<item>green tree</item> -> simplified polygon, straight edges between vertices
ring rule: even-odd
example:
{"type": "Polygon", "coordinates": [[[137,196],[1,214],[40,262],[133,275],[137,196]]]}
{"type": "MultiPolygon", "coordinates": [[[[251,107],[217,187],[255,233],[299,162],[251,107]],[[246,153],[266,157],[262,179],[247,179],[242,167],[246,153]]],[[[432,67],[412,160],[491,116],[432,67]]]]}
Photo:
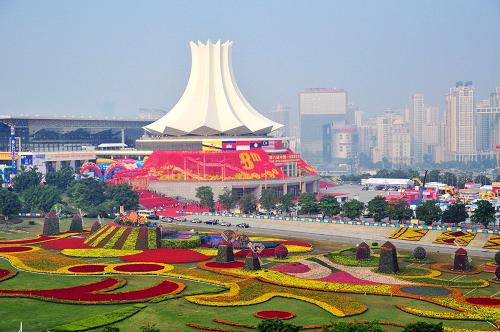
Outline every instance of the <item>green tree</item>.
{"type": "Polygon", "coordinates": [[[300,327],[289,323],[285,323],[285,322],[279,319],[267,319],[262,321],[258,324],[257,328],[259,332],[298,332],[300,329],[300,327]]]}
{"type": "Polygon", "coordinates": [[[214,203],[214,195],[211,187],[207,186],[201,186],[196,189],[196,193],[195,197],[199,199],[200,200],[200,204],[201,206],[209,208],[210,212],[214,210],[215,201],[214,203]]]}
{"type": "Polygon", "coordinates": [[[45,183],[49,185],[54,186],[62,190],[66,190],[74,181],[74,175],[75,175],[74,171],[71,167],[67,166],[63,166],[56,172],[50,172],[45,175],[45,183]]]}
{"type": "Polygon", "coordinates": [[[261,194],[260,201],[261,206],[267,211],[271,211],[275,208],[278,201],[278,198],[275,190],[273,189],[264,189],[261,194]]]}
{"type": "Polygon", "coordinates": [[[17,192],[22,192],[26,190],[31,187],[35,187],[39,185],[42,179],[42,175],[35,166],[34,168],[22,168],[20,172],[14,177],[12,181],[14,190],[17,192]]]}
{"type": "Polygon", "coordinates": [[[80,208],[84,210],[95,207],[105,201],[106,197],[104,193],[106,188],[105,189],[105,184],[92,178],[87,178],[79,181],[75,181],[68,189],[68,195],[70,203],[76,208],[80,208]]]}
{"type": "Polygon", "coordinates": [[[325,332],[381,332],[384,330],[375,322],[358,323],[354,322],[336,322],[322,327],[322,331],[325,332]]]}
{"type": "Polygon", "coordinates": [[[448,205],[447,209],[443,212],[442,217],[442,221],[446,223],[459,223],[463,222],[467,219],[468,215],[465,205],[461,203],[453,203],[448,205]]]}
{"type": "Polygon", "coordinates": [[[413,211],[405,200],[400,199],[388,205],[388,216],[393,220],[407,220],[411,219],[413,215],[413,211]]]}
{"type": "Polygon", "coordinates": [[[300,211],[301,214],[317,214],[319,211],[319,206],[318,202],[314,193],[302,193],[299,198],[299,204],[301,208],[300,211]]]}
{"type": "Polygon", "coordinates": [[[106,193],[106,197],[112,202],[111,205],[117,207],[123,205],[126,210],[134,210],[138,208],[139,200],[139,194],[132,190],[131,186],[127,184],[118,184],[120,185],[115,185],[107,187],[106,193]]]}
{"type": "Polygon", "coordinates": [[[430,225],[434,222],[440,221],[442,215],[442,211],[440,207],[436,203],[434,200],[428,200],[421,203],[417,206],[416,211],[416,218],[425,222],[426,225],[430,225]]]}
{"type": "Polygon", "coordinates": [[[429,170],[427,182],[437,182],[441,181],[441,175],[440,170],[435,169],[430,171],[429,170]]]}
{"type": "Polygon", "coordinates": [[[474,183],[478,183],[482,185],[491,185],[491,179],[487,176],[483,174],[479,174],[481,175],[476,176],[474,180],[474,183]]]}
{"type": "Polygon", "coordinates": [[[490,222],[494,222],[496,218],[495,217],[495,209],[492,204],[488,201],[484,200],[480,200],[477,204],[476,208],[473,212],[471,218],[472,222],[479,223],[486,227],[488,226],[490,222]]]}
{"type": "Polygon", "coordinates": [[[6,221],[11,216],[16,215],[20,212],[21,208],[21,203],[19,198],[17,194],[6,189],[0,188],[0,214],[3,215],[6,221]]]}
{"type": "Polygon", "coordinates": [[[233,194],[231,190],[227,189],[218,197],[218,201],[225,210],[230,210],[234,208],[237,202],[237,197],[233,194]]]}
{"type": "Polygon", "coordinates": [[[413,323],[406,326],[403,330],[403,332],[440,332],[444,331],[443,325],[442,323],[432,324],[434,323],[420,322],[416,322],[418,323],[413,323]]]}
{"type": "Polygon", "coordinates": [[[320,198],[319,203],[319,209],[322,214],[328,216],[334,216],[339,214],[341,210],[340,204],[337,200],[337,198],[331,195],[325,195],[320,198]]]}
{"type": "Polygon", "coordinates": [[[389,205],[385,198],[381,196],[376,196],[368,202],[367,206],[370,213],[373,217],[376,222],[380,222],[384,218],[388,217],[388,213],[389,205]]]}
{"type": "Polygon", "coordinates": [[[24,191],[22,195],[24,202],[24,208],[30,211],[36,211],[49,212],[55,204],[62,202],[61,191],[55,187],[48,185],[43,186],[31,187],[24,191]]]}
{"type": "Polygon", "coordinates": [[[355,199],[352,199],[343,204],[342,208],[345,216],[350,219],[354,219],[360,217],[360,216],[363,212],[365,205],[364,203],[360,201],[355,199]]]}
{"type": "Polygon", "coordinates": [[[289,193],[286,194],[280,197],[279,202],[281,210],[286,213],[289,213],[295,205],[295,204],[293,201],[293,195],[289,193]]]}
{"type": "Polygon", "coordinates": [[[255,212],[257,208],[254,195],[250,193],[246,193],[240,198],[239,202],[240,210],[244,213],[251,213],[255,212]]]}

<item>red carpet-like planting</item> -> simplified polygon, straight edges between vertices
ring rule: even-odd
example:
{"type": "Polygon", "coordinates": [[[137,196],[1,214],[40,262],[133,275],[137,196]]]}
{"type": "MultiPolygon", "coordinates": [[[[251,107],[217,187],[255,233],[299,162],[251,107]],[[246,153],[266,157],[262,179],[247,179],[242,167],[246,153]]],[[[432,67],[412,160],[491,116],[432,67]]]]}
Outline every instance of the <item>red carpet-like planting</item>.
{"type": "Polygon", "coordinates": [[[26,297],[50,300],[58,300],[64,302],[95,303],[104,303],[127,302],[141,301],[163,295],[177,293],[183,290],[185,286],[181,283],[165,280],[156,285],[151,287],[128,292],[116,293],[110,293],[109,290],[115,289],[123,285],[123,281],[115,278],[108,278],[101,281],[89,284],[73,287],[57,289],[41,290],[0,290],[0,296],[21,297],[26,297]]]}
{"type": "Polygon", "coordinates": [[[317,280],[336,283],[354,284],[359,285],[373,285],[380,284],[375,282],[367,280],[360,279],[355,277],[348,273],[343,271],[335,271],[337,272],[333,272],[329,275],[328,276],[317,280]]]}
{"type": "Polygon", "coordinates": [[[306,265],[299,263],[289,263],[281,265],[280,265],[273,268],[271,269],[273,270],[285,273],[290,273],[294,274],[301,273],[305,273],[310,271],[310,268],[306,265]]]}
{"type": "Polygon", "coordinates": [[[70,238],[66,238],[45,242],[42,245],[42,247],[49,249],[63,250],[64,249],[86,249],[93,248],[83,242],[87,239],[83,238],[77,237],[74,237],[70,238]]]}
{"type": "Polygon", "coordinates": [[[0,281],[5,280],[11,277],[16,274],[16,273],[17,272],[4,269],[0,269],[0,281]]]}
{"type": "Polygon", "coordinates": [[[308,247],[312,247],[312,244],[307,242],[301,241],[289,240],[283,241],[278,241],[282,244],[286,246],[287,245],[299,246],[308,247]]]}
{"type": "Polygon", "coordinates": [[[152,272],[161,270],[165,267],[164,266],[157,264],[150,264],[144,263],[146,264],[125,264],[119,265],[114,267],[114,270],[120,272],[152,272]]]}
{"type": "Polygon", "coordinates": [[[12,247],[9,246],[5,247],[0,247],[0,252],[14,253],[19,252],[24,252],[33,250],[33,248],[31,247],[18,246],[14,246],[12,247]]]}
{"type": "Polygon", "coordinates": [[[255,314],[256,317],[263,319],[280,319],[284,320],[289,319],[295,317],[295,314],[291,312],[285,311],[267,310],[269,311],[260,311],[256,313],[255,314]]]}
{"type": "Polygon", "coordinates": [[[42,235],[38,235],[36,238],[19,240],[7,241],[0,241],[0,245],[10,245],[27,244],[31,244],[52,240],[58,238],[56,237],[42,235]]]}
{"type": "Polygon", "coordinates": [[[197,252],[189,249],[176,249],[160,248],[158,249],[146,250],[140,253],[131,255],[123,256],[119,258],[124,261],[137,262],[145,262],[168,263],[182,263],[197,262],[206,260],[211,258],[211,257],[197,252]]]}
{"type": "MultiPolygon", "coordinates": [[[[274,256],[274,249],[272,248],[267,248],[257,255],[260,257],[269,257],[274,256]]],[[[236,257],[241,258],[245,258],[251,251],[248,249],[243,249],[233,255],[236,257]]]]}
{"type": "Polygon", "coordinates": [[[240,268],[244,266],[244,263],[240,261],[235,261],[233,262],[226,263],[214,262],[208,262],[204,265],[210,268],[240,268]]]}
{"type": "Polygon", "coordinates": [[[465,299],[466,302],[476,305],[493,306],[495,306],[500,305],[500,298],[490,297],[470,297],[465,299]]]}
{"type": "Polygon", "coordinates": [[[104,272],[106,265],[100,264],[96,264],[92,265],[88,264],[90,265],[86,265],[73,266],[69,268],[68,267],[68,271],[76,273],[91,273],[104,272]]]}

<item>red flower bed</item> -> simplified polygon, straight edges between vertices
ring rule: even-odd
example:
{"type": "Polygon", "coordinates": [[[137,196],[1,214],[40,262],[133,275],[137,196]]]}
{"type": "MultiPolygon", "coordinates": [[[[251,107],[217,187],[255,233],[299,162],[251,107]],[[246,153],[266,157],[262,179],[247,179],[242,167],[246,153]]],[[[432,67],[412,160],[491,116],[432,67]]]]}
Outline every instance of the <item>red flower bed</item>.
{"type": "Polygon", "coordinates": [[[210,268],[240,268],[244,266],[244,263],[240,261],[235,261],[233,262],[226,263],[214,262],[208,262],[204,265],[210,268]]]}
{"type": "Polygon", "coordinates": [[[373,285],[380,284],[375,282],[367,280],[360,279],[355,277],[348,273],[343,271],[335,271],[337,272],[333,272],[329,275],[328,276],[317,280],[336,283],[354,284],[359,285],[373,285]]]}
{"type": "Polygon", "coordinates": [[[495,306],[500,305],[500,298],[484,297],[470,297],[465,299],[466,302],[476,305],[493,306],[495,306]]]}
{"type": "Polygon", "coordinates": [[[273,270],[285,273],[294,273],[292,274],[301,273],[305,273],[310,271],[310,268],[306,265],[299,263],[289,263],[281,265],[280,265],[273,268],[271,269],[273,270]]]}
{"type": "Polygon", "coordinates": [[[0,296],[14,296],[36,298],[51,300],[57,300],[65,302],[98,303],[130,302],[137,301],[141,301],[163,295],[178,293],[184,289],[184,285],[176,282],[165,280],[156,285],[151,287],[128,292],[118,293],[110,293],[109,291],[117,288],[123,285],[125,281],[115,278],[108,278],[101,281],[89,284],[73,287],[57,289],[41,290],[0,290],[0,296]]]}
{"type": "MultiPolygon", "coordinates": [[[[269,257],[274,256],[274,249],[269,248],[265,248],[260,254],[257,255],[260,257],[269,257]]],[[[233,255],[236,257],[241,258],[245,258],[251,251],[248,249],[243,249],[233,255]]]]}
{"type": "Polygon", "coordinates": [[[0,269],[0,281],[7,279],[11,277],[16,274],[16,273],[17,272],[4,269],[0,269]]]}
{"type": "Polygon", "coordinates": [[[33,248],[31,247],[17,246],[13,247],[7,246],[9,247],[0,247],[0,252],[9,252],[13,253],[18,252],[24,252],[33,250],[33,248]]]}
{"type": "Polygon", "coordinates": [[[72,238],[65,238],[42,243],[42,247],[49,249],[63,250],[64,249],[84,249],[93,248],[83,242],[87,239],[78,237],[74,237],[72,238]]]}
{"type": "Polygon", "coordinates": [[[255,314],[256,317],[263,319],[282,319],[284,320],[293,318],[295,315],[294,313],[286,311],[282,311],[270,310],[268,311],[260,311],[256,313],[255,314]]]}
{"type": "Polygon", "coordinates": [[[123,264],[114,267],[114,270],[120,272],[150,272],[162,270],[164,266],[156,264],[123,264]]]}
{"type": "Polygon", "coordinates": [[[158,249],[146,250],[140,253],[131,255],[123,256],[119,258],[124,261],[139,262],[145,262],[168,263],[180,263],[197,262],[206,260],[211,258],[211,257],[197,252],[189,249],[176,249],[160,248],[158,249]]]}
{"type": "Polygon", "coordinates": [[[289,240],[291,241],[286,240],[288,241],[278,241],[282,244],[286,246],[287,245],[301,246],[308,247],[312,247],[312,244],[307,242],[301,241],[289,240]]]}
{"type": "Polygon", "coordinates": [[[19,240],[7,241],[0,241],[0,245],[9,245],[26,244],[30,244],[42,242],[47,241],[58,238],[56,237],[42,235],[38,235],[36,238],[19,240]]]}
{"type": "Polygon", "coordinates": [[[73,266],[69,268],[68,267],[68,271],[76,273],[87,273],[104,272],[106,265],[99,264],[95,264],[93,265],[85,265],[73,266]]]}

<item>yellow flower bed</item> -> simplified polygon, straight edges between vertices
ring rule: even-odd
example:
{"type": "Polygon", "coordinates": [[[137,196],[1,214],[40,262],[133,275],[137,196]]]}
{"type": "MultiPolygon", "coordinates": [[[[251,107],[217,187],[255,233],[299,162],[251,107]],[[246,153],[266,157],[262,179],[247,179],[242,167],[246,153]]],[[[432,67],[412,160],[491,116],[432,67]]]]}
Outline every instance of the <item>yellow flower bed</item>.
{"type": "Polygon", "coordinates": [[[428,230],[424,229],[404,228],[398,228],[388,237],[391,239],[397,239],[409,241],[418,241],[424,236],[427,234],[428,230]]]}
{"type": "Polygon", "coordinates": [[[289,253],[300,253],[312,251],[314,249],[311,247],[300,246],[294,245],[285,245],[285,246],[288,250],[289,253]]]}
{"type": "Polygon", "coordinates": [[[124,250],[114,249],[96,248],[94,249],[64,249],[60,252],[66,256],[75,257],[101,258],[116,257],[137,254],[142,252],[142,250],[124,250]]]}
{"type": "Polygon", "coordinates": [[[190,250],[193,250],[199,253],[209,256],[216,256],[218,251],[217,249],[211,248],[194,248],[190,250]]]}
{"type": "MultiPolygon", "coordinates": [[[[287,248],[289,253],[302,253],[311,251],[314,249],[311,247],[300,246],[294,245],[286,245],[286,249],[287,248]]],[[[214,248],[195,248],[191,250],[193,250],[205,255],[210,256],[216,256],[218,250],[214,248]]],[[[235,249],[234,252],[235,253],[239,252],[241,250],[235,249]]]]}
{"type": "Polygon", "coordinates": [[[85,242],[87,244],[91,246],[96,246],[104,239],[110,234],[111,234],[116,227],[114,226],[107,225],[102,227],[101,228],[101,229],[93,235],[97,235],[95,237],[93,236],[89,237],[85,242]]]}
{"type": "Polygon", "coordinates": [[[483,248],[493,249],[498,250],[500,249],[500,234],[493,234],[488,241],[484,244],[483,248]]]}
{"type": "Polygon", "coordinates": [[[469,242],[473,240],[476,234],[471,232],[453,231],[443,231],[442,234],[437,237],[433,242],[433,243],[449,245],[456,245],[466,247],[469,243],[469,242]]]}

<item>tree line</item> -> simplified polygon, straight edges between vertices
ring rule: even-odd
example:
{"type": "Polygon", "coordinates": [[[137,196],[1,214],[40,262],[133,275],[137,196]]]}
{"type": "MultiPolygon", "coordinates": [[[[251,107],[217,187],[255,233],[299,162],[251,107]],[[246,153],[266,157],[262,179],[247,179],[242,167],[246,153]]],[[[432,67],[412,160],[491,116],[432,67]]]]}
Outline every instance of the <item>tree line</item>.
{"type": "Polygon", "coordinates": [[[137,192],[133,191],[131,187],[125,184],[109,186],[102,182],[91,178],[86,178],[79,180],[75,180],[75,171],[67,166],[63,166],[57,171],[48,172],[45,176],[36,168],[24,168],[13,178],[12,187],[8,189],[0,188],[0,214],[7,218],[16,215],[20,212],[40,212],[45,213],[51,210],[59,210],[62,214],[71,215],[81,210],[90,217],[100,215],[105,217],[114,213],[122,205],[127,209],[134,209],[138,208],[139,197],[137,192]]]}

